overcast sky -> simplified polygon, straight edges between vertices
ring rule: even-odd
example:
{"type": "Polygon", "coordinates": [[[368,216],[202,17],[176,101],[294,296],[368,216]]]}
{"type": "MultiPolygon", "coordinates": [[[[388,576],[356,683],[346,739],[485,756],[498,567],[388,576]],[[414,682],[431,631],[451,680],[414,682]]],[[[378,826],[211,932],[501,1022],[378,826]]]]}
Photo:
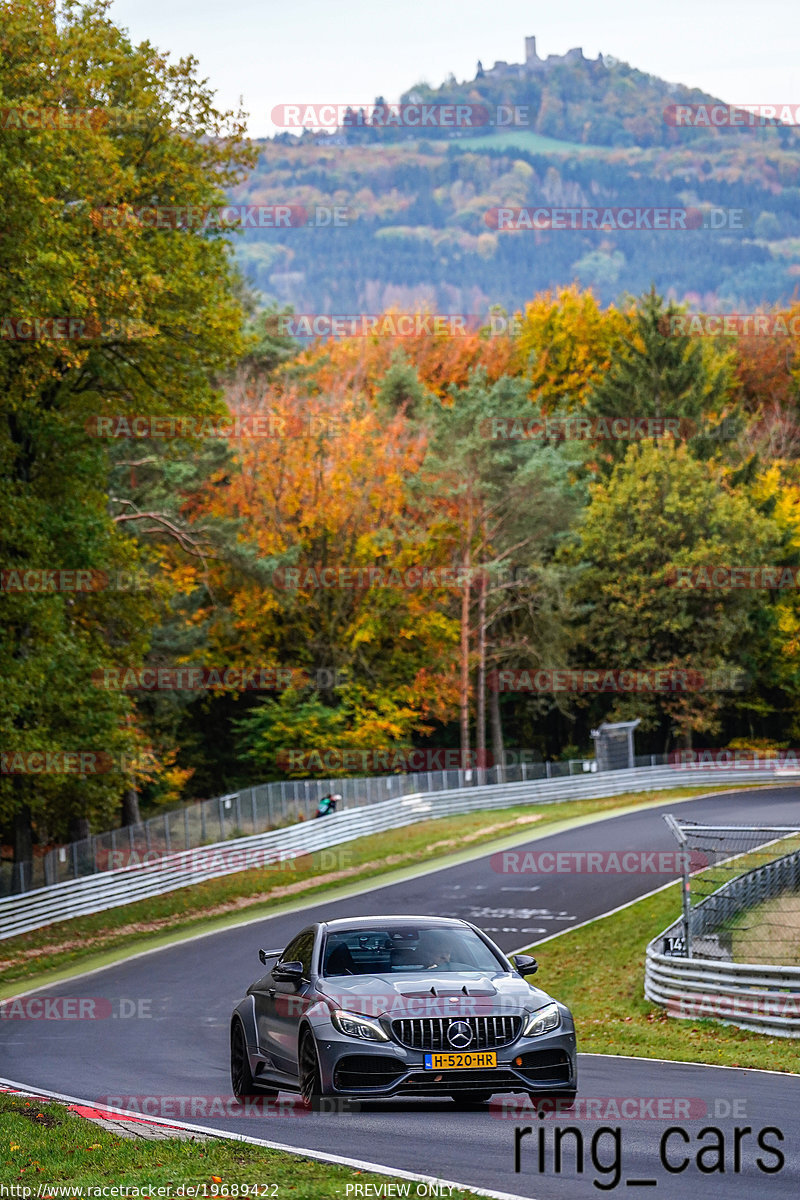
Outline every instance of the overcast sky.
{"type": "Polygon", "coordinates": [[[269,115],[274,106],[287,103],[371,103],[379,93],[391,102],[417,81],[438,85],[452,72],[458,79],[473,78],[478,58],[489,68],[496,60],[523,61],[525,35],[535,35],[540,58],[580,45],[588,58],[606,53],[667,80],[698,87],[732,104],[800,104],[800,5],[797,0],[679,0],[648,4],[646,0],[573,0],[558,7],[521,0],[369,0],[239,0],[227,5],[217,0],[113,0],[111,18],[129,30],[134,41],[148,40],[177,57],[194,53],[224,108],[237,107],[240,95],[249,114],[249,133],[257,137],[275,133],[269,115]]]}

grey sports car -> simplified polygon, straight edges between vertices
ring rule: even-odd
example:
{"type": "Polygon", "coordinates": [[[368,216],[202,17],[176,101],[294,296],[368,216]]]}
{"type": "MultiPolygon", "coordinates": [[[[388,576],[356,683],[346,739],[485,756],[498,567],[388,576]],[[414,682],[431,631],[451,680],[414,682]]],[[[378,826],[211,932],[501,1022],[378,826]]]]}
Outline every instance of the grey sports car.
{"type": "Polygon", "coordinates": [[[258,952],[264,966],[276,960],[269,971],[249,987],[231,1020],[231,1081],[236,1097],[298,1091],[306,1108],[316,1107],[324,1097],[363,1098],[449,1095],[458,1102],[476,1103],[500,1092],[524,1092],[532,1098],[557,1097],[569,1104],[577,1089],[575,1031],[571,1011],[523,978],[536,972],[536,960],[523,954],[508,959],[485,933],[463,920],[425,916],[401,918],[375,916],[310,924],[282,950],[258,952]]]}

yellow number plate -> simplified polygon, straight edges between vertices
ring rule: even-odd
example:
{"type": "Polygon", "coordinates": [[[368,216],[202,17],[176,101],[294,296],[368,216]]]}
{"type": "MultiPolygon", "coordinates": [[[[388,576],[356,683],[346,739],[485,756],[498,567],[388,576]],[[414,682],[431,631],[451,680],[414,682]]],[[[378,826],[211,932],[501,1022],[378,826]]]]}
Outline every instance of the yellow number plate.
{"type": "Polygon", "coordinates": [[[436,1070],[496,1068],[496,1052],[477,1052],[452,1052],[436,1054],[427,1053],[424,1057],[424,1064],[426,1069],[436,1070]]]}

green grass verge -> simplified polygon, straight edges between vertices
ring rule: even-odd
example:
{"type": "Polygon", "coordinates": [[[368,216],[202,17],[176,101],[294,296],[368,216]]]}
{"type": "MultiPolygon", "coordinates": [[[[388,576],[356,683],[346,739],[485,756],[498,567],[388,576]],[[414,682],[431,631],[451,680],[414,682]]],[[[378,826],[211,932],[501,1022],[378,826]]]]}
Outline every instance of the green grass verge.
{"type": "Polygon", "coordinates": [[[788,893],[767,901],[742,913],[728,925],[733,960],[741,963],[764,964],[778,964],[786,966],[800,966],[800,894],[788,893]]]}
{"type": "Polygon", "coordinates": [[[18,992],[20,982],[31,988],[111,961],[191,935],[217,930],[251,918],[274,915],[313,901],[321,895],[344,895],[372,882],[390,883],[428,865],[435,869],[552,832],[567,823],[710,793],[708,787],[694,787],[540,805],[522,805],[431,820],[344,843],[294,862],[239,872],[109,910],[53,924],[0,942],[0,1000],[18,992]]]}
{"type": "MultiPolygon", "coordinates": [[[[343,1166],[316,1161],[282,1151],[214,1139],[200,1141],[171,1138],[154,1141],[134,1140],[118,1136],[66,1110],[62,1105],[28,1100],[23,1096],[0,1094],[0,1176],[5,1184],[31,1188],[31,1196],[47,1197],[81,1200],[79,1193],[64,1185],[130,1188],[129,1196],[176,1198],[180,1186],[196,1197],[252,1196],[314,1200],[344,1198],[347,1183],[385,1185],[398,1179],[343,1166]]],[[[482,1193],[458,1189],[451,1193],[453,1200],[462,1200],[482,1193]]]]}
{"type": "Polygon", "coordinates": [[[740,1067],[759,1068],[796,1073],[798,1068],[797,1043],[794,1039],[774,1038],[708,1020],[690,1020],[668,1017],[663,1009],[648,1002],[643,993],[645,946],[681,914],[681,886],[679,882],[612,915],[600,919],[580,929],[561,934],[531,950],[539,961],[541,986],[572,1008],[576,1023],[579,1052],[628,1055],[740,1067]]]}

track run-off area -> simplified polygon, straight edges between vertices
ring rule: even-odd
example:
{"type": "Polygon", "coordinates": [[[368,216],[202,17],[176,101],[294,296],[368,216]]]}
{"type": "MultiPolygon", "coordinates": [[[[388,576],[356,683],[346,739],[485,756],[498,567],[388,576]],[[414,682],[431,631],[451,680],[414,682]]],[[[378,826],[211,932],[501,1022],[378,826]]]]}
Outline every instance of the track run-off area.
{"type": "MultiPolygon", "coordinates": [[[[490,1105],[460,1111],[449,1099],[361,1101],[331,1113],[303,1114],[294,1098],[282,1094],[276,1117],[254,1110],[249,1117],[219,1115],[231,1100],[228,1045],[230,1012],[260,971],[257,948],[281,946],[313,920],[374,914],[462,916],[485,930],[509,954],[623,906],[678,877],[677,873],[529,875],[498,872],[490,854],[385,885],[330,899],[173,943],[36,991],[37,996],[99,998],[110,1019],[12,1019],[0,1021],[0,1076],[19,1084],[191,1123],[195,1126],[266,1139],[287,1148],[307,1149],[520,1196],[574,1200],[606,1193],[699,1200],[790,1200],[800,1196],[800,1076],[637,1058],[634,1043],[627,1057],[580,1055],[578,1115],[548,1113],[537,1122],[529,1108],[523,1118],[495,1097],[490,1105]],[[591,1118],[590,1099],[597,1098],[595,1113],[620,1112],[619,1118],[591,1118]]],[[[783,786],[738,792],[734,790],[584,821],[579,827],[538,837],[521,833],[518,851],[676,851],[662,814],[678,809],[684,819],[707,823],[789,825],[800,819],[800,788],[783,786]]],[[[534,982],[549,990],[544,964],[534,982]]]]}

